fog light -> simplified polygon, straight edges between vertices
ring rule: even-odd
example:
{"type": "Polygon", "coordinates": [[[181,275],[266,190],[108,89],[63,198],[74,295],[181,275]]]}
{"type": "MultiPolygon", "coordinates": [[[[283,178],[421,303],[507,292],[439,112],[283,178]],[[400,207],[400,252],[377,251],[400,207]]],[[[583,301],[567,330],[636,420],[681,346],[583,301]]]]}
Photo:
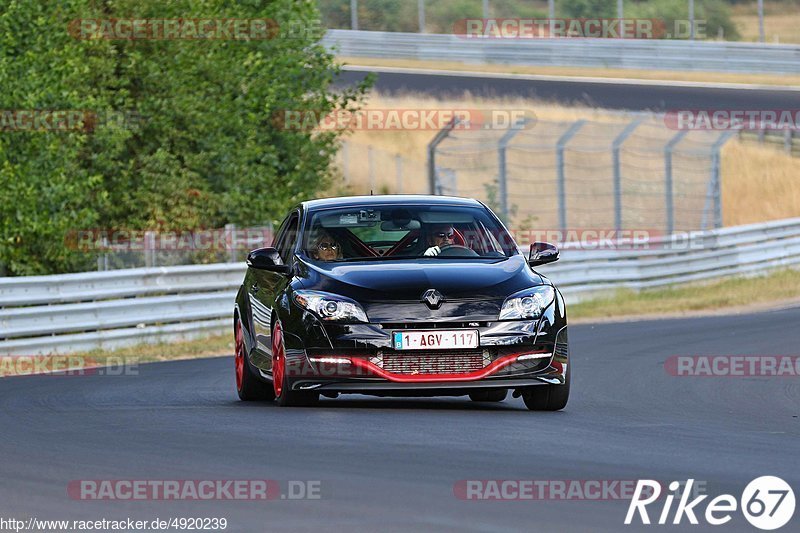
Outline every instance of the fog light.
{"type": "Polygon", "coordinates": [[[333,364],[351,364],[351,359],[344,357],[309,357],[310,361],[314,363],[333,364]]]}
{"type": "Polygon", "coordinates": [[[539,359],[549,358],[551,354],[547,353],[530,353],[528,354],[524,354],[517,357],[517,362],[539,359]]]}

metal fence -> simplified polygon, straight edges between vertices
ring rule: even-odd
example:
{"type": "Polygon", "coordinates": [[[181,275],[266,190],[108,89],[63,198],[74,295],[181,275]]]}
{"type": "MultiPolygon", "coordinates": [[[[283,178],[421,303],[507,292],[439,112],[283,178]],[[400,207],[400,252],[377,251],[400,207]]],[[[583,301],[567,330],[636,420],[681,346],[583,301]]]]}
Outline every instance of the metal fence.
{"type": "Polygon", "coordinates": [[[732,42],[667,40],[558,38],[554,39],[491,39],[469,38],[456,35],[344,30],[328,30],[322,42],[341,56],[416,60],[478,64],[492,63],[534,66],[559,66],[634,69],[652,69],[690,71],[710,71],[736,73],[800,74],[800,45],[786,45],[732,42]]]}
{"type": "MultiPolygon", "coordinates": [[[[235,292],[242,281],[245,268],[243,263],[121,270],[116,271],[0,279],[0,355],[27,355],[71,352],[149,342],[167,341],[230,331],[235,292]]],[[[800,265],[800,218],[702,232],[680,241],[674,236],[652,241],[642,250],[589,250],[569,244],[562,249],[562,261],[539,268],[559,286],[568,302],[573,302],[601,292],[624,287],[636,289],[723,276],[757,274],[775,268],[800,265]]]]}
{"type": "Polygon", "coordinates": [[[461,129],[456,125],[429,145],[429,177],[431,193],[476,197],[488,203],[517,229],[545,228],[565,231],[569,228],[626,230],[641,229],[668,234],[678,231],[703,230],[722,226],[720,163],[720,149],[734,134],[730,132],[678,131],[667,128],[662,120],[640,116],[627,121],[611,122],[580,120],[569,122],[532,121],[507,130],[461,129]]]}
{"type": "Polygon", "coordinates": [[[782,148],[786,154],[796,157],[800,157],[800,134],[796,131],[791,129],[787,129],[782,131],[776,130],[740,130],[738,135],[741,140],[746,141],[754,141],[763,144],[782,148]]]}
{"type": "Polygon", "coordinates": [[[271,224],[253,227],[240,228],[233,224],[227,224],[224,228],[212,229],[98,231],[94,230],[75,232],[77,248],[97,255],[97,271],[103,271],[123,269],[229,262],[234,263],[242,260],[250,250],[270,245],[273,239],[273,228],[271,224]]]}
{"type": "Polygon", "coordinates": [[[180,340],[223,330],[231,325],[234,293],[242,281],[245,268],[244,263],[222,264],[130,269],[101,272],[10,278],[0,278],[0,355],[26,355],[75,352],[100,348],[111,348],[138,343],[180,340]]]}
{"type": "MultiPolygon", "coordinates": [[[[383,29],[390,23],[395,28],[389,31],[414,31],[414,25],[419,33],[424,34],[429,30],[426,13],[429,8],[425,0],[416,0],[416,12],[412,9],[406,9],[400,18],[396,13],[380,13],[377,21],[373,15],[366,20],[367,25],[378,26],[369,28],[359,27],[359,5],[362,0],[317,0],[325,23],[330,27],[346,27],[351,30],[368,29],[383,29]],[[349,15],[349,26],[345,26],[346,22],[342,20],[345,15],[349,15]]],[[[481,0],[480,16],[484,19],[488,19],[498,11],[506,16],[520,16],[520,13],[508,13],[508,2],[501,0],[481,0]]],[[[707,23],[707,20],[699,20],[695,18],[694,0],[689,0],[684,3],[686,20],[685,37],[692,39],[697,37],[698,22],[707,23]]],[[[547,0],[547,15],[552,21],[569,1],[547,0]]],[[[471,4],[463,2],[460,7],[462,16],[478,17],[477,0],[471,4]]],[[[764,42],[766,38],[763,7],[759,1],[758,19],[759,27],[759,41],[764,42]]],[[[616,0],[616,19],[623,19],[630,14],[622,0],[616,0]]],[[[448,29],[454,22],[445,20],[435,14],[431,23],[436,27],[448,29]]],[[[525,11],[527,16],[535,13],[539,16],[544,17],[543,5],[535,6],[532,1],[525,11]]],[[[768,28],[770,40],[779,41],[781,31],[788,31],[784,28],[768,28]]],[[[724,39],[724,30],[720,25],[717,32],[718,39],[724,39]]],[[[395,0],[395,4],[413,3],[415,0],[395,0]]],[[[592,12],[584,13],[584,17],[598,16],[593,8],[592,12]]],[[[604,7],[611,7],[611,0],[604,7]]],[[[679,15],[680,9],[673,13],[679,15]]],[[[368,7],[370,2],[364,2],[368,7]]]]}

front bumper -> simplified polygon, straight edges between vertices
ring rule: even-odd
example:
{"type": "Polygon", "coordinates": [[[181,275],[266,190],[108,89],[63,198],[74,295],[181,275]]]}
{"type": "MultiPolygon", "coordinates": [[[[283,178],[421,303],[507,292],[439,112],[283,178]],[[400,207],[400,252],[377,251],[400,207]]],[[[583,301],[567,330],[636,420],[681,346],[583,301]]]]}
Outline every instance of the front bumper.
{"type": "Polygon", "coordinates": [[[313,380],[295,382],[293,390],[311,390],[322,393],[351,393],[381,396],[462,396],[480,390],[513,389],[523,389],[550,383],[540,379],[532,378],[530,379],[505,379],[492,381],[450,382],[446,383],[436,382],[397,383],[382,381],[367,382],[362,380],[357,382],[335,381],[318,382],[313,380]]]}
{"type": "Polygon", "coordinates": [[[385,323],[377,324],[324,324],[307,311],[302,318],[302,336],[287,334],[287,384],[294,390],[313,390],[321,392],[357,392],[382,395],[414,395],[465,394],[474,389],[523,388],[547,384],[563,384],[569,358],[566,319],[555,315],[554,306],[550,307],[540,319],[527,321],[385,323]],[[480,336],[480,346],[473,350],[394,351],[392,347],[392,332],[407,329],[463,329],[478,329],[480,336]]]}

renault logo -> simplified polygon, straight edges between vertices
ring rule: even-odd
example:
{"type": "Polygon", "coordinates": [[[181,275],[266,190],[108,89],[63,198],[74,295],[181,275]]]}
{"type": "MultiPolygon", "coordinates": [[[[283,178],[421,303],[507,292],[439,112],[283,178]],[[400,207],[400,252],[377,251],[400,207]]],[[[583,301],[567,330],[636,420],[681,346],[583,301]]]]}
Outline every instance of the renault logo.
{"type": "Polygon", "coordinates": [[[445,300],[444,296],[436,289],[427,289],[423,294],[421,300],[422,301],[427,304],[429,308],[434,309],[438,309],[445,300]]]}

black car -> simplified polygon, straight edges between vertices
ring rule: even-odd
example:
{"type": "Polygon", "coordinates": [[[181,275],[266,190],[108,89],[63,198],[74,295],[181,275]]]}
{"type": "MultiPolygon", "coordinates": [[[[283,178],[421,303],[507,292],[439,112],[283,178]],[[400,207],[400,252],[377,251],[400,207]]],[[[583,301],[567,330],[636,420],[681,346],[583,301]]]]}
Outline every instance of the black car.
{"type": "Polygon", "coordinates": [[[474,401],[500,402],[511,389],[532,410],[561,410],[568,403],[570,376],[566,312],[562,296],[549,280],[531,268],[559,259],[556,246],[535,242],[527,259],[519,250],[506,228],[487,206],[473,199],[438,196],[389,195],[323,199],[304,202],[292,209],[280,227],[272,247],[253,250],[247,257],[248,269],[236,299],[234,319],[236,387],[241,400],[276,399],[280,405],[311,405],[322,396],[334,398],[343,392],[385,396],[468,395],[474,401]]]}

